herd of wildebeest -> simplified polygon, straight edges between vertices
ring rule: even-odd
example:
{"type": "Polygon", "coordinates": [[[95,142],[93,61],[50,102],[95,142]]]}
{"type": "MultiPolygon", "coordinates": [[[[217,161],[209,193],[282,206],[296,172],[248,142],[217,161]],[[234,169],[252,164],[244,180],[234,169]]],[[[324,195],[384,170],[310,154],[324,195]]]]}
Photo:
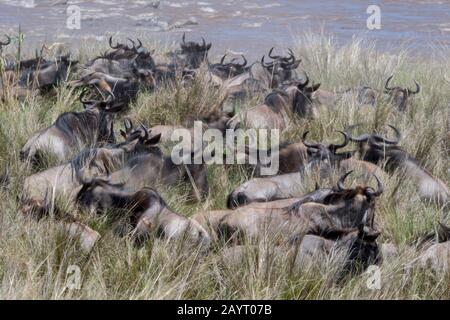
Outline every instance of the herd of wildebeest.
{"type": "MultiPolygon", "coordinates": [[[[389,125],[393,137],[372,133],[355,136],[356,124],[336,132],[343,140],[338,144],[310,142],[306,131],[301,140],[294,143],[282,142],[278,150],[279,170],[277,175],[256,177],[235,188],[226,199],[228,209],[199,212],[189,218],[170,209],[158,191],[159,186],[174,186],[185,180],[202,202],[209,195],[207,164],[176,165],[160,148],[161,141],[168,141],[176,126],[160,125],[149,128],[140,123],[136,128],[129,118],[124,118],[119,140],[114,129],[115,121],[126,112],[141,90],[162,90],[171,85],[190,86],[197,76],[199,68],[206,67],[206,79],[225,94],[221,111],[203,119],[206,127],[224,131],[239,128],[257,128],[286,130],[292,126],[294,117],[310,119],[320,117],[318,105],[332,106],[344,99],[350,99],[362,107],[376,107],[379,98],[400,112],[407,110],[411,100],[422,89],[415,80],[415,89],[392,86],[392,77],[388,78],[382,91],[364,85],[341,92],[325,91],[312,82],[306,74],[299,76],[296,70],[301,62],[290,49],[287,56],[274,54],[274,47],[259,61],[249,64],[244,56],[228,60],[225,55],[217,64],[207,61],[211,43],[186,41],[184,34],[179,49],[167,54],[165,62],[156,62],[140,40],[127,39],[127,43],[114,43],[113,38],[109,38],[110,50],[84,64],[74,61],[68,55],[47,60],[39,53],[34,59],[19,61],[3,53],[1,99],[24,99],[30,95],[47,93],[63,83],[78,90],[83,111],[62,113],[52,125],[33,134],[20,151],[21,160],[31,165],[40,163],[44,155],[52,154],[60,164],[26,177],[20,199],[23,214],[39,219],[50,215],[63,219],[66,233],[79,238],[83,248],[90,251],[100,237],[98,233],[77,220],[77,215],[59,211],[55,201],[61,197],[69,201],[71,210],[86,209],[90,212],[106,214],[112,210],[122,212],[120,229],[115,230],[117,236],[129,236],[137,247],[142,246],[151,234],[169,241],[181,239],[208,255],[213,241],[226,241],[228,254],[241,252],[243,243],[257,244],[262,237],[269,235],[279,249],[295,251],[298,260],[320,255],[328,255],[337,248],[347,253],[343,271],[347,274],[354,274],[396,253],[396,246],[376,243],[380,232],[376,226],[376,205],[384,190],[383,184],[397,172],[415,186],[417,194],[427,205],[439,207],[445,217],[450,199],[449,188],[443,181],[433,175],[400,146],[402,134],[396,127],[389,125]],[[320,177],[325,178],[337,173],[340,178],[336,184],[324,187],[319,185],[308,193],[302,194],[307,172],[320,172],[320,177]],[[254,93],[265,93],[266,97],[261,105],[243,107],[236,111],[234,107],[254,93]],[[359,176],[361,185],[353,187],[345,186],[349,175],[359,176]],[[351,143],[357,144],[357,151],[339,151],[351,143]],[[371,181],[376,187],[368,186],[371,181]]],[[[448,269],[450,261],[450,229],[441,221],[435,221],[441,227],[418,239],[414,244],[419,252],[417,263],[437,270],[448,269]]],[[[7,38],[0,46],[6,47],[11,41],[7,38]]]]}

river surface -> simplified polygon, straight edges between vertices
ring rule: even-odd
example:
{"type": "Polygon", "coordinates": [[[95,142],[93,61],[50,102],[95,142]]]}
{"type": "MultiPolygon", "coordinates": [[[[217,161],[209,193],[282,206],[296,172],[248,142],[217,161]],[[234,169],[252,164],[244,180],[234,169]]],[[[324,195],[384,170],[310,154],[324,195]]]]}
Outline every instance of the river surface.
{"type": "Polygon", "coordinates": [[[212,54],[217,56],[226,50],[244,52],[252,56],[260,55],[273,45],[288,47],[292,45],[294,35],[306,31],[322,31],[333,36],[338,43],[344,44],[355,36],[375,40],[379,48],[385,50],[394,50],[402,45],[425,55],[432,47],[441,46],[450,47],[450,0],[363,1],[349,0],[338,1],[324,0],[253,0],[243,1],[231,0],[179,1],[111,1],[97,0],[89,1],[45,0],[0,0],[0,33],[16,33],[20,24],[28,43],[49,42],[59,42],[76,44],[83,40],[106,41],[108,35],[114,34],[120,37],[139,35],[145,37],[172,42],[180,39],[184,31],[189,39],[198,40],[202,36],[213,43],[212,54]],[[366,21],[369,15],[366,11],[369,5],[378,5],[381,11],[381,30],[368,30],[366,21]],[[81,14],[80,30],[67,29],[67,8],[72,5],[79,6],[81,14]]]}

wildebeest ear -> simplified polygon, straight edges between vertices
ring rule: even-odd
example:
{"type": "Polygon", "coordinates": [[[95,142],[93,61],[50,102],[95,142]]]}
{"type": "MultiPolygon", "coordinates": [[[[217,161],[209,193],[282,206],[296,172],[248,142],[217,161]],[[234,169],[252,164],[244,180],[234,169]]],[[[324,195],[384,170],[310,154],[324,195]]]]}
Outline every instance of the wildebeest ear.
{"type": "Polygon", "coordinates": [[[306,92],[312,93],[313,92],[317,91],[321,85],[321,83],[317,83],[319,84],[316,84],[310,87],[306,88],[306,92]]]}
{"type": "Polygon", "coordinates": [[[210,42],[206,47],[206,50],[209,51],[212,45],[210,42]]]}
{"type": "Polygon", "coordinates": [[[146,140],[145,143],[147,145],[153,145],[159,143],[161,138],[161,133],[158,134],[146,140]]]}

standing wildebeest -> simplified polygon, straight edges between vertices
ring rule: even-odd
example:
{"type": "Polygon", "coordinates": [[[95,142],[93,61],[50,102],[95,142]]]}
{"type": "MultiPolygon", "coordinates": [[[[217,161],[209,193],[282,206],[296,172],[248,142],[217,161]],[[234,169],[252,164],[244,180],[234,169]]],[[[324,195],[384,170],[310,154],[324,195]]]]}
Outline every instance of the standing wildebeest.
{"type": "Polygon", "coordinates": [[[416,86],[416,90],[414,91],[410,89],[397,86],[393,87],[389,87],[389,83],[393,76],[392,74],[387,80],[385,86],[385,93],[388,94],[393,105],[401,111],[405,111],[407,108],[408,101],[410,97],[420,92],[420,86],[418,82],[414,80],[416,86]]]}
{"type": "MultiPolygon", "coordinates": [[[[378,165],[386,169],[387,172],[399,171],[405,174],[406,178],[415,184],[422,199],[435,202],[441,205],[447,204],[450,199],[450,193],[449,189],[443,181],[433,175],[427,170],[420,165],[419,161],[398,146],[401,138],[401,134],[399,130],[393,126],[389,125],[395,132],[397,138],[389,139],[377,134],[366,134],[356,137],[350,136],[350,140],[359,144],[359,151],[361,159],[378,165]]],[[[350,132],[355,126],[351,126],[346,130],[350,135],[350,132]]]]}
{"type": "Polygon", "coordinates": [[[85,100],[84,97],[86,90],[84,90],[80,96],[80,101],[84,106],[85,110],[81,112],[68,112],[61,114],[51,126],[36,133],[28,140],[20,152],[20,156],[22,160],[29,159],[38,160],[43,152],[49,152],[55,155],[59,161],[65,160],[73,150],[80,150],[82,146],[93,146],[99,143],[115,142],[114,134],[112,127],[114,118],[116,113],[122,110],[122,107],[111,108],[113,100],[103,101],[85,100]]]}
{"type": "Polygon", "coordinates": [[[210,238],[205,229],[196,221],[185,217],[171,210],[160,195],[154,189],[146,188],[130,191],[124,190],[122,185],[114,185],[109,180],[97,179],[93,179],[83,182],[83,186],[77,195],[77,202],[89,208],[94,211],[103,210],[111,208],[127,209],[130,215],[129,222],[133,230],[132,234],[136,245],[141,246],[153,230],[160,236],[170,240],[177,239],[183,239],[184,237],[195,244],[207,247],[209,246],[210,238]]]}
{"type": "Polygon", "coordinates": [[[285,90],[281,90],[275,91],[266,96],[264,104],[263,104],[243,110],[238,113],[229,121],[229,128],[237,128],[241,122],[246,128],[267,129],[279,129],[283,131],[288,128],[293,118],[296,114],[302,117],[314,118],[316,116],[314,107],[311,100],[311,94],[320,87],[319,83],[308,88],[309,78],[307,77],[304,83],[295,82],[288,85],[285,90]]]}

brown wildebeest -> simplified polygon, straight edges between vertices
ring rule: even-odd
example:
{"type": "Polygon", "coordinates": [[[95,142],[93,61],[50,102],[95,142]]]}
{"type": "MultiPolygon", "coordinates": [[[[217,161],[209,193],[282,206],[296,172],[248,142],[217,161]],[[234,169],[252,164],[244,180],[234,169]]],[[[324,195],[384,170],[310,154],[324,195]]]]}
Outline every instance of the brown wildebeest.
{"type": "Polygon", "coordinates": [[[259,129],[279,129],[282,131],[288,128],[293,118],[296,114],[302,117],[314,118],[316,116],[314,106],[312,105],[311,98],[312,93],[320,87],[319,83],[308,88],[309,81],[308,77],[305,82],[301,83],[296,82],[287,86],[285,90],[275,91],[266,96],[264,104],[249,108],[242,111],[235,115],[229,122],[228,126],[236,129],[241,122],[245,127],[259,129]]]}
{"type": "Polygon", "coordinates": [[[397,86],[393,87],[389,87],[389,83],[393,76],[392,74],[387,80],[385,84],[385,93],[389,95],[393,105],[401,111],[405,111],[407,109],[409,98],[416,94],[420,93],[420,87],[419,83],[415,80],[414,81],[416,87],[415,91],[408,88],[404,88],[397,86]]]}
{"type": "Polygon", "coordinates": [[[96,211],[112,208],[127,209],[130,215],[129,222],[133,229],[132,233],[134,242],[137,246],[141,246],[152,232],[156,232],[159,236],[170,240],[181,239],[185,238],[194,244],[199,245],[207,249],[210,242],[210,237],[204,228],[196,221],[185,217],[171,210],[160,195],[154,189],[148,188],[144,188],[137,191],[130,191],[124,190],[122,185],[118,185],[112,184],[109,180],[97,179],[93,179],[83,182],[83,186],[77,195],[77,202],[82,205],[96,211]]]}
{"type": "Polygon", "coordinates": [[[98,101],[96,100],[85,100],[86,89],[80,96],[80,101],[84,106],[85,110],[81,112],[68,112],[61,114],[51,126],[36,133],[28,140],[20,152],[20,158],[23,160],[29,159],[37,161],[43,152],[49,152],[55,155],[59,161],[63,161],[75,150],[80,150],[82,146],[94,146],[100,143],[114,143],[115,139],[112,127],[115,115],[123,109],[121,106],[112,108],[113,100],[98,101]]]}
{"type": "MultiPolygon", "coordinates": [[[[401,138],[401,134],[399,130],[393,126],[388,126],[395,131],[396,138],[390,139],[377,134],[366,134],[356,137],[350,136],[350,140],[359,144],[359,151],[361,159],[378,165],[385,169],[388,172],[392,172],[399,171],[405,174],[408,180],[412,181],[416,187],[421,198],[427,201],[432,201],[444,206],[450,201],[450,192],[448,186],[441,180],[433,175],[427,170],[420,165],[419,161],[398,146],[401,138]]],[[[356,126],[352,126],[346,129],[348,134],[356,126]]]]}

